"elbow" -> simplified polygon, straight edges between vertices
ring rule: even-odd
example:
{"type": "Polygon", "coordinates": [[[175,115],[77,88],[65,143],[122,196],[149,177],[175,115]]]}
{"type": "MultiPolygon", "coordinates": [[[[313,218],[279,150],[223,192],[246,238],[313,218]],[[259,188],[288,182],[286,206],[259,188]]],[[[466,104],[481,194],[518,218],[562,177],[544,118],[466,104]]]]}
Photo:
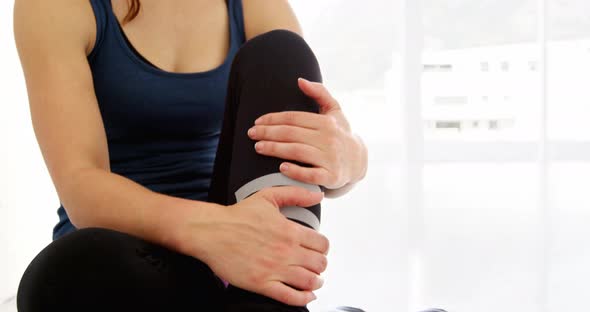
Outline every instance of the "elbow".
{"type": "Polygon", "coordinates": [[[54,183],[59,199],[65,210],[69,219],[73,226],[79,229],[82,228],[89,227],[95,224],[94,219],[90,205],[86,190],[91,187],[87,183],[93,179],[89,176],[98,170],[104,170],[99,168],[86,168],[82,169],[70,170],[66,173],[62,174],[54,183]]]}

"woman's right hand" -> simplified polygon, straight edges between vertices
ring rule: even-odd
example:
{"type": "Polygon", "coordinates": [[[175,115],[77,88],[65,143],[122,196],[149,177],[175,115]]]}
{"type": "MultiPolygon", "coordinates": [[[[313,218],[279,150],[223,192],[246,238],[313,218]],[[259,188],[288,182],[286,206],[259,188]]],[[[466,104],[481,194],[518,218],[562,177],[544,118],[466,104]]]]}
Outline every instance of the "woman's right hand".
{"type": "Polygon", "coordinates": [[[316,298],[312,291],[322,287],[323,281],[319,275],[326,269],[329,241],[325,236],[316,231],[289,220],[280,213],[279,208],[287,206],[309,207],[319,203],[323,197],[323,193],[313,192],[295,186],[283,186],[264,189],[232,206],[220,206],[221,211],[216,222],[204,223],[195,220],[187,223],[184,232],[184,244],[187,248],[186,253],[194,256],[208,265],[220,277],[237,287],[263,295],[292,306],[304,306],[316,298]]]}

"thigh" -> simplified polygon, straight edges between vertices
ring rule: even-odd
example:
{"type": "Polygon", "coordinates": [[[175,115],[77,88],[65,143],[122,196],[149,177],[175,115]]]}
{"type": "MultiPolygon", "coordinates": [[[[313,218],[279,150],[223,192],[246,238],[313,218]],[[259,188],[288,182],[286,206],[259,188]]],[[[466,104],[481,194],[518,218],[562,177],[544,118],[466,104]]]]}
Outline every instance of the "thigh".
{"type": "Polygon", "coordinates": [[[17,298],[18,310],[22,312],[46,311],[215,311],[215,307],[220,306],[224,289],[223,284],[203,262],[120,232],[96,228],[87,228],[68,234],[53,242],[37,255],[27,268],[20,282],[17,298]]]}

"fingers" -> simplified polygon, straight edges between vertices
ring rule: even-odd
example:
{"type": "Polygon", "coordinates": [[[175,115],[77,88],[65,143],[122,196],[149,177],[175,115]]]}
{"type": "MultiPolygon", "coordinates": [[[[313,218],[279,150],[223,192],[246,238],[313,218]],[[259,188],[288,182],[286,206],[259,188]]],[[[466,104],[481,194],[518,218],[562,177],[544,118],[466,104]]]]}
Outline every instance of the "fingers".
{"type": "Polygon", "coordinates": [[[253,127],[248,131],[248,135],[252,140],[263,141],[288,142],[299,143],[304,143],[320,148],[325,144],[323,138],[318,131],[300,127],[283,125],[275,125],[271,126],[262,125],[253,127]]]}
{"type": "Polygon", "coordinates": [[[320,167],[313,168],[303,167],[293,163],[285,162],[279,166],[280,171],[289,178],[309,184],[320,185],[326,186],[327,185],[331,185],[331,174],[327,169],[320,167]]]}
{"type": "Polygon", "coordinates": [[[292,265],[287,268],[282,274],[282,282],[290,286],[299,290],[310,291],[316,290],[322,287],[324,282],[322,278],[317,274],[306,269],[300,266],[292,265]]]}
{"type": "MultiPolygon", "coordinates": [[[[297,259],[294,260],[292,264],[303,268],[318,275],[325,271],[327,267],[328,263],[326,254],[308,248],[300,247],[297,253],[297,259]]],[[[307,288],[300,288],[303,289],[309,289],[307,288]]]]}
{"type": "MultiPolygon", "coordinates": [[[[327,255],[329,248],[329,241],[326,236],[312,229],[298,224],[300,226],[301,236],[301,246],[324,255],[327,255]]],[[[326,262],[325,264],[322,262],[319,268],[322,266],[327,266],[327,259],[320,259],[323,261],[325,260],[326,262]]]]}
{"type": "Polygon", "coordinates": [[[264,189],[259,192],[258,193],[272,203],[277,207],[295,206],[304,207],[312,206],[318,204],[323,198],[323,192],[313,192],[303,188],[294,186],[282,186],[278,187],[273,187],[264,189]]]}
{"type": "Polygon", "coordinates": [[[304,128],[315,129],[319,129],[326,123],[326,119],[329,117],[314,113],[309,112],[293,111],[286,111],[282,112],[269,113],[264,115],[260,117],[255,121],[255,125],[287,125],[296,126],[304,128]]]}
{"type": "Polygon", "coordinates": [[[322,83],[315,82],[311,82],[302,78],[298,78],[298,84],[303,93],[309,97],[315,100],[320,107],[320,113],[325,113],[336,109],[340,109],[338,102],[333,98],[329,92],[322,83]]]}
{"type": "Polygon", "coordinates": [[[289,305],[294,306],[304,306],[317,298],[312,292],[307,290],[301,291],[288,286],[279,281],[271,281],[262,294],[266,296],[289,305]]]}
{"type": "Polygon", "coordinates": [[[327,166],[326,160],[327,156],[323,156],[324,152],[316,147],[300,143],[289,143],[265,141],[260,141],[255,144],[256,152],[262,155],[276,157],[281,159],[292,160],[316,166],[323,167],[327,166]]]}

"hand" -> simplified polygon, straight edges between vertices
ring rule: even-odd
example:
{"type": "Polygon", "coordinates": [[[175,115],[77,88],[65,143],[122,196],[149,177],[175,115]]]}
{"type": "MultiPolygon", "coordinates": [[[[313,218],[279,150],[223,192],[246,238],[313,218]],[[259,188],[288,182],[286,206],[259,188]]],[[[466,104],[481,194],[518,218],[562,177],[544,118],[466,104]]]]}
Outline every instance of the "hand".
{"type": "Polygon", "coordinates": [[[254,126],[248,132],[249,138],[258,141],[255,145],[256,151],[261,154],[313,165],[309,168],[300,166],[290,162],[283,162],[279,168],[282,173],[291,178],[309,184],[321,185],[329,189],[337,189],[360,180],[365,176],[367,165],[367,151],[361,139],[351,132],[350,126],[343,113],[339,104],[321,83],[310,82],[304,79],[298,79],[299,87],[306,95],[314,99],[320,107],[320,114],[292,111],[266,114],[257,119],[254,126]]]}
{"type": "Polygon", "coordinates": [[[325,270],[327,265],[326,255],[329,247],[329,242],[326,237],[316,231],[286,219],[279,211],[279,207],[295,205],[302,207],[312,206],[320,202],[323,197],[321,192],[311,192],[300,187],[287,186],[264,189],[233,206],[219,206],[223,211],[218,222],[201,224],[188,231],[193,234],[184,238],[194,246],[199,246],[200,251],[193,250],[188,252],[207,264],[219,276],[233,285],[274,299],[293,306],[304,306],[316,298],[313,292],[321,287],[323,282],[319,274],[325,270]]]}

